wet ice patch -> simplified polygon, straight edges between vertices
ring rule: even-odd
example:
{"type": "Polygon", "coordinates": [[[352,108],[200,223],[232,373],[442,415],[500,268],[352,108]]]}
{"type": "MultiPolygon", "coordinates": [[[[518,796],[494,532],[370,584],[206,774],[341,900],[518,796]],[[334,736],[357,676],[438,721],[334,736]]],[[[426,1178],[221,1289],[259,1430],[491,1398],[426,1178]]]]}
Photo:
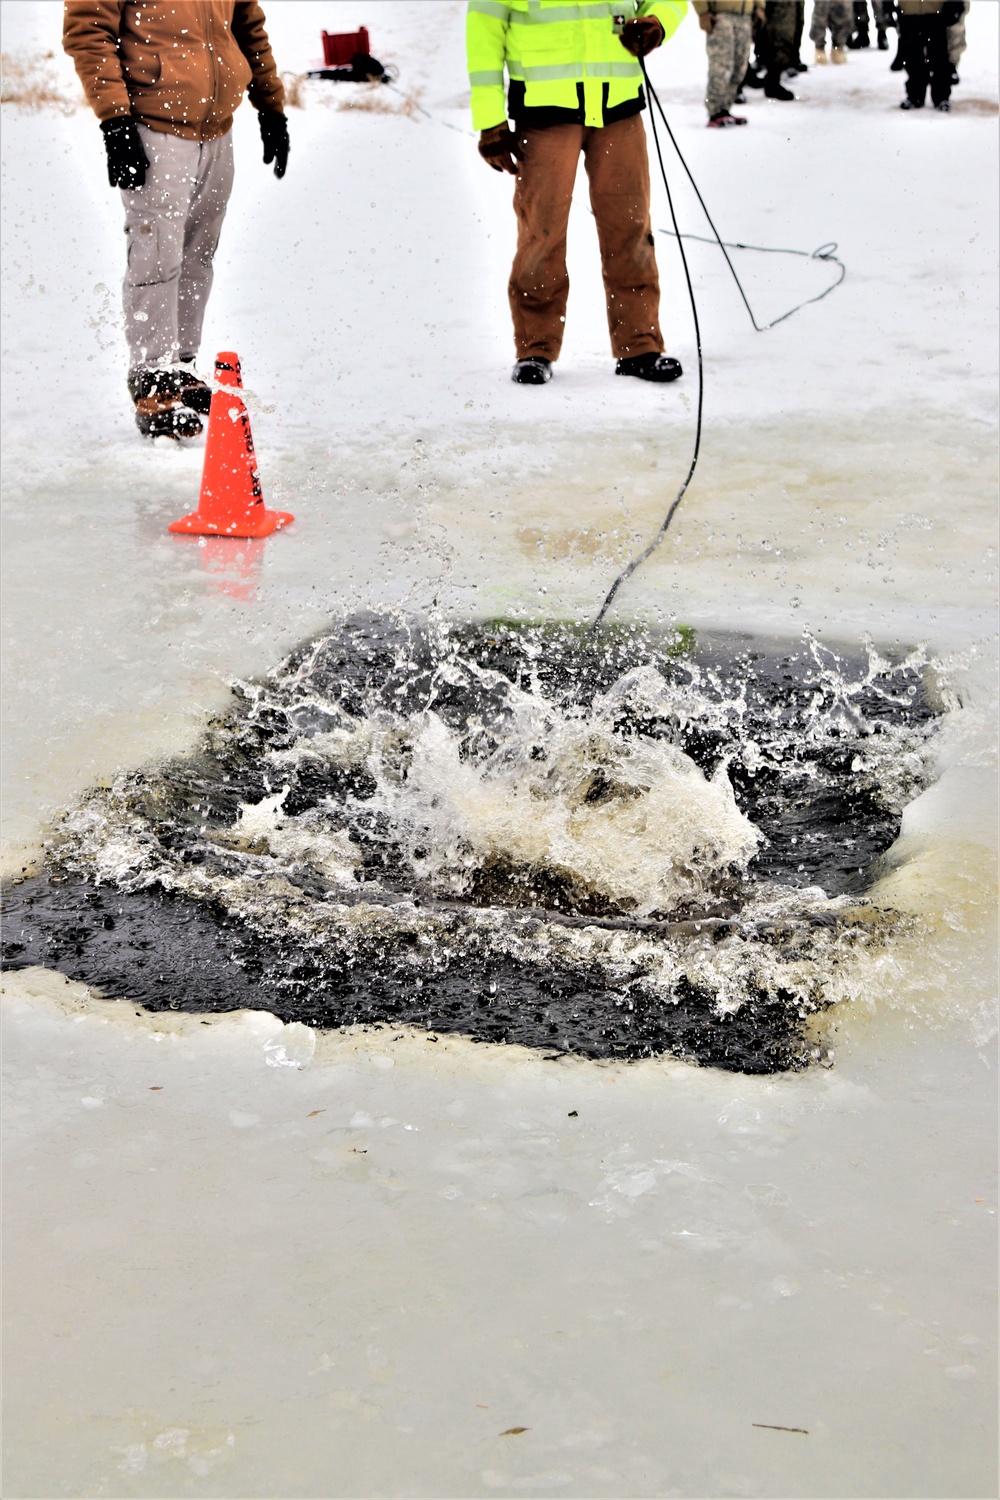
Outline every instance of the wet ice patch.
{"type": "MultiPolygon", "coordinates": [[[[903,806],[929,782],[932,720],[922,657],[839,656],[809,639],[794,648],[612,628],[597,636],[566,626],[444,626],[362,615],[299,649],[267,681],[237,685],[238,707],[210,726],[199,752],[94,791],[67,812],[48,848],[48,874],[15,890],[9,963],[45,962],[156,1009],[266,1008],[310,1035],[309,1027],[390,1022],[593,1056],[642,1056],[664,1051],[754,1071],[794,1065],[815,1054],[802,1025],[821,1008],[862,995],[891,963],[891,935],[902,920],[866,899],[874,861],[895,839],[903,806]]],[[[286,1031],[268,1044],[273,1065],[304,1067],[307,1049],[286,1031]]]]}

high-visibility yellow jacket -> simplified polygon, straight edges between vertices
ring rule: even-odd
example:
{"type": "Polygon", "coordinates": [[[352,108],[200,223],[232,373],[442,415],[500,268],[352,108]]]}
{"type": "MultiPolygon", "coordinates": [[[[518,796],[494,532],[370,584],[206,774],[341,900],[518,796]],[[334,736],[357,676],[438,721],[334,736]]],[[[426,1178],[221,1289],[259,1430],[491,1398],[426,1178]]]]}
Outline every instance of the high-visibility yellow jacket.
{"type": "Polygon", "coordinates": [[[468,0],[467,29],[467,55],[474,129],[483,130],[504,122],[507,117],[504,89],[504,66],[511,84],[524,86],[524,108],[579,111],[582,91],[583,123],[589,126],[604,126],[608,114],[641,97],[642,73],[639,61],[623,48],[618,34],[624,21],[636,16],[654,16],[661,22],[666,40],[676,31],[687,9],[687,0],[507,0],[468,0]]]}

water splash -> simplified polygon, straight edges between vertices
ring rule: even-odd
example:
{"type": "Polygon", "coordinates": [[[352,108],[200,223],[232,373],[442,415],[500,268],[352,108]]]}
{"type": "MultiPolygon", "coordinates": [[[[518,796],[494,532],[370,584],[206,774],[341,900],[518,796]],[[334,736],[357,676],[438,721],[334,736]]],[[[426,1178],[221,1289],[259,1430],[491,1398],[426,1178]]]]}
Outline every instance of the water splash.
{"type": "MultiPolygon", "coordinates": [[[[237,684],[238,708],[211,726],[196,756],[123,777],[69,809],[48,849],[50,880],[97,918],[93,897],[72,897],[84,881],[117,893],[120,921],[198,932],[211,969],[211,923],[225,928],[231,952],[211,983],[189,963],[155,981],[121,959],[129,943],[77,942],[76,974],[154,1005],[221,1008],[248,1000],[309,1024],[394,1020],[593,1055],[640,1056],[663,1049],[751,1070],[793,1065],[816,1053],[802,1033],[808,1015],[865,992],[902,919],[864,897],[872,861],[894,841],[903,805],[929,781],[932,716],[925,689],[927,663],[918,653],[893,661],[873,650],[847,660],[808,638],[793,650],[717,639],[699,644],[634,628],[610,629],[594,640],[569,626],[462,626],[362,615],[303,647],[264,682],[237,684]]],[[[20,962],[28,961],[43,927],[66,961],[65,918],[47,923],[38,891],[24,892],[20,962]]]]}

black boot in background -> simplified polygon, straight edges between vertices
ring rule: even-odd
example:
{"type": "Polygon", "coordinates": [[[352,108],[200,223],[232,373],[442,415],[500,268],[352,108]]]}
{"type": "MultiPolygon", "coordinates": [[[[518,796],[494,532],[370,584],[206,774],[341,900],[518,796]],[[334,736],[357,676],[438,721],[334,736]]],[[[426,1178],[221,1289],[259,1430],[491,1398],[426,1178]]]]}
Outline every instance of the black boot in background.
{"type": "Polygon", "coordinates": [[[854,19],[854,26],[853,33],[846,44],[850,50],[858,50],[870,48],[869,15],[867,0],[856,0],[853,7],[854,19]]]}
{"type": "Polygon", "coordinates": [[[764,87],[765,98],[781,101],[791,101],[795,100],[795,94],[782,84],[780,73],[773,72],[768,74],[764,87]]]}

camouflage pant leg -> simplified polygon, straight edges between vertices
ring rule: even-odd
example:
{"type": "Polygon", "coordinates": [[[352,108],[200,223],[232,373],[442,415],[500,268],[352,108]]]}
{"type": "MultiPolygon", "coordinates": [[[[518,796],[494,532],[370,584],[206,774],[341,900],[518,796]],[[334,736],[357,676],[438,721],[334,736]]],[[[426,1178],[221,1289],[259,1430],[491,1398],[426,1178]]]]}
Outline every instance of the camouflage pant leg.
{"type": "Polygon", "coordinates": [[[708,75],[706,105],[710,117],[730,109],[744,77],[749,59],[752,41],[752,22],[750,17],[728,13],[716,13],[712,31],[707,34],[708,75]]]}
{"type": "Polygon", "coordinates": [[[796,38],[800,7],[792,0],[767,0],[765,8],[765,22],[763,30],[763,60],[768,73],[779,74],[794,63],[798,55],[798,44],[796,38]]]}
{"type": "Polygon", "coordinates": [[[817,47],[825,47],[827,30],[829,27],[833,47],[845,48],[853,29],[853,17],[851,5],[848,0],[814,0],[810,33],[810,38],[817,47]]]}
{"type": "MultiPolygon", "coordinates": [[[[860,35],[867,38],[869,34],[869,0],[855,0],[854,7],[854,36],[860,35]]],[[[888,24],[893,24],[886,19],[885,0],[870,0],[870,10],[874,20],[877,34],[881,36],[885,31],[888,24]]]]}
{"type": "Polygon", "coordinates": [[[966,0],[965,7],[965,13],[959,21],[947,29],[948,59],[952,68],[957,69],[958,63],[967,47],[965,19],[970,7],[971,0],[966,0]]]}

